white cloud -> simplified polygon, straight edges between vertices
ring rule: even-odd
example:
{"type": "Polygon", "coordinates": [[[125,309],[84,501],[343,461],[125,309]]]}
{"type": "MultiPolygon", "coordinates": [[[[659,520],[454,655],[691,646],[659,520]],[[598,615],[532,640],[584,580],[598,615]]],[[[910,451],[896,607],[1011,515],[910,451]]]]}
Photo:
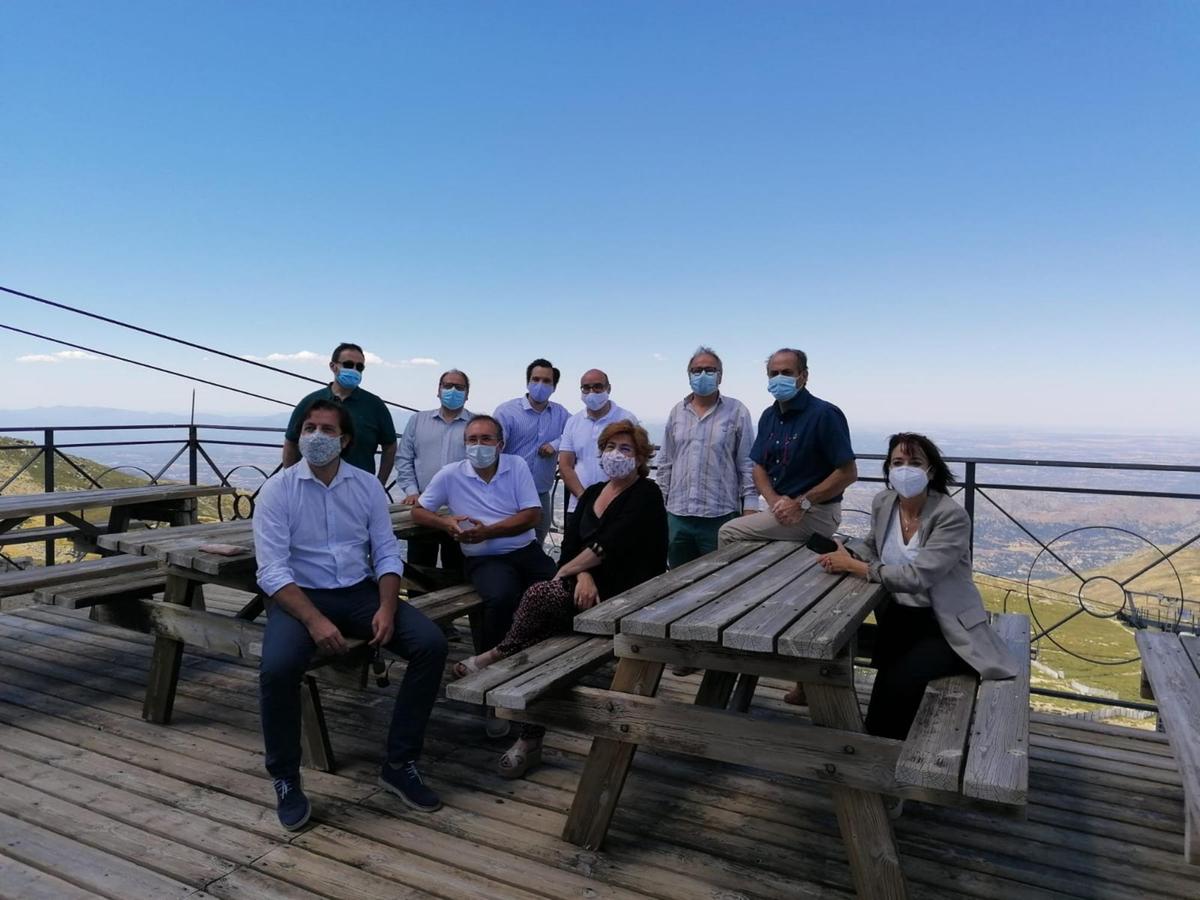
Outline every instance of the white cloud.
{"type": "Polygon", "coordinates": [[[401,361],[399,365],[411,367],[421,367],[436,366],[440,364],[437,359],[425,357],[413,357],[413,358],[401,361]]]}
{"type": "Polygon", "coordinates": [[[303,350],[292,353],[271,353],[265,356],[259,356],[246,354],[245,358],[250,360],[262,362],[289,362],[293,361],[306,362],[311,362],[322,361],[325,357],[311,351],[303,350]]]}
{"type": "MultiPolygon", "coordinates": [[[[287,353],[274,352],[263,356],[246,354],[243,358],[254,361],[271,363],[298,362],[314,364],[324,364],[329,360],[327,356],[306,350],[287,353]]],[[[394,361],[389,361],[372,352],[368,351],[364,354],[366,365],[384,368],[400,368],[427,367],[440,365],[438,360],[430,357],[416,357],[394,361]]]]}
{"type": "Polygon", "coordinates": [[[666,361],[667,357],[663,354],[658,352],[653,352],[652,357],[657,361],[666,361]]]}
{"type": "Polygon", "coordinates": [[[103,361],[104,357],[79,350],[66,350],[51,354],[28,354],[17,357],[17,362],[28,363],[56,363],[64,361],[103,361]]]}

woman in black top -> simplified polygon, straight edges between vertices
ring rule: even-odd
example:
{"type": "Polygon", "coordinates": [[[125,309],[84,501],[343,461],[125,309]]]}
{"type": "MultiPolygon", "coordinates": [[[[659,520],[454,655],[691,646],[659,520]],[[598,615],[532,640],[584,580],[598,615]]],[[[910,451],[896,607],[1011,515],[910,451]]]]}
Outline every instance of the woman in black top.
{"type": "MultiPolygon", "coordinates": [[[[587,488],[567,522],[559,559],[568,561],[560,567],[553,580],[536,583],[525,592],[508,633],[494,649],[459,663],[455,673],[462,677],[554,635],[572,631],[574,616],[665,571],[668,534],[664,501],[657,484],[646,477],[653,447],[645,430],[626,419],[607,425],[598,440],[602,467],[609,480],[587,488]]],[[[500,759],[499,770],[504,775],[517,778],[540,761],[543,728],[525,725],[520,740],[500,759]]]]}

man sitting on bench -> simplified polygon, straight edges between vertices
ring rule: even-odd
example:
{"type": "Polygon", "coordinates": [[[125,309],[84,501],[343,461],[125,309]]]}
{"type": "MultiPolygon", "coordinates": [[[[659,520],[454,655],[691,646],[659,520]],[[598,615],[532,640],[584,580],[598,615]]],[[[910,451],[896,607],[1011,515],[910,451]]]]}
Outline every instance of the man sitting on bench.
{"type": "Polygon", "coordinates": [[[293,831],[306,824],[312,810],[300,782],[301,681],[314,653],[335,654],[347,652],[345,636],[368,639],[373,647],[385,647],[409,661],[394,709],[379,783],[414,808],[431,812],[442,805],[436,793],[424,784],[416,767],[426,727],[438,691],[447,653],[447,641],[439,628],[421,613],[398,599],[402,563],[390,520],[386,493],[374,475],[342,462],[340,455],[353,439],[353,421],[344,407],[334,401],[318,398],[305,411],[298,444],[303,461],[269,478],[259,494],[253,519],[258,585],[271,600],[262,649],[259,692],[266,767],[274,780],[280,824],[293,831]]]}

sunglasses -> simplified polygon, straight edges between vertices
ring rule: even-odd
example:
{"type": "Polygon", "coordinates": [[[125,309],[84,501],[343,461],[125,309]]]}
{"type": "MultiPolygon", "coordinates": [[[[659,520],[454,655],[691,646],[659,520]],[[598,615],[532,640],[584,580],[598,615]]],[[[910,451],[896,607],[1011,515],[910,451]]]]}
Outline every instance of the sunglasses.
{"type": "Polygon", "coordinates": [[[355,369],[360,372],[364,371],[365,367],[364,363],[358,363],[348,360],[344,360],[339,362],[340,367],[343,369],[355,369]]]}

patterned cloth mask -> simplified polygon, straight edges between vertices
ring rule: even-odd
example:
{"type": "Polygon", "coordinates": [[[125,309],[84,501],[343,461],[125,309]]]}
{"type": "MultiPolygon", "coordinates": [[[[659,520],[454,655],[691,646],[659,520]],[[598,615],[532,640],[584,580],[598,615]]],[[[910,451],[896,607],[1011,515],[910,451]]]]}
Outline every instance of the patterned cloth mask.
{"type": "Polygon", "coordinates": [[[616,450],[611,450],[603,453],[600,459],[600,466],[604,473],[611,479],[617,480],[627,477],[634,472],[637,466],[637,459],[629,457],[616,450]]]}
{"type": "Polygon", "coordinates": [[[300,435],[298,446],[300,454],[311,466],[322,467],[329,464],[340,455],[342,448],[340,436],[328,435],[317,432],[300,435]]]}

